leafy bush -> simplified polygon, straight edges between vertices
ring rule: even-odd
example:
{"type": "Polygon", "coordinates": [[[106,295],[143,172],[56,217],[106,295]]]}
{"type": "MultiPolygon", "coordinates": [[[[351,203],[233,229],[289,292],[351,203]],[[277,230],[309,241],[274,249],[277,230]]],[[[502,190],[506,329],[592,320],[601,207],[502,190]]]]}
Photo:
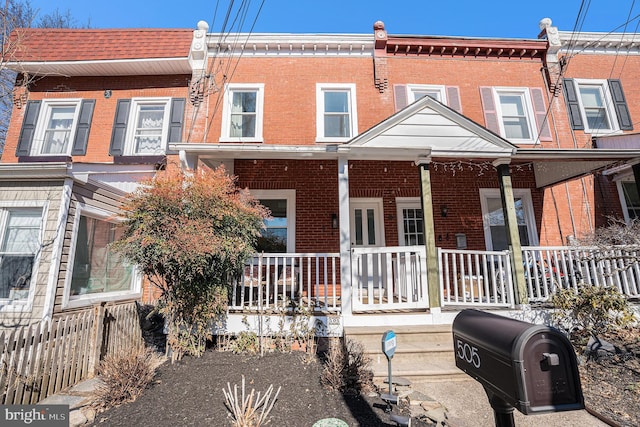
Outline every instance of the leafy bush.
{"type": "Polygon", "coordinates": [[[175,168],[160,173],[128,198],[123,207],[125,219],[123,237],[112,245],[113,249],[130,262],[139,266],[148,279],[162,290],[158,309],[165,317],[168,329],[168,342],[173,356],[178,360],[183,354],[202,355],[212,322],[226,313],[227,297],[231,280],[244,266],[245,260],[252,254],[268,211],[247,193],[236,187],[235,178],[228,176],[223,166],[213,171],[204,167],[189,174],[183,173],[175,168]]]}
{"type": "Polygon", "coordinates": [[[114,356],[107,356],[100,364],[98,368],[98,375],[102,381],[95,391],[93,397],[93,406],[96,411],[103,411],[121,404],[134,401],[144,390],[153,379],[156,369],[161,364],[161,359],[156,352],[148,348],[127,352],[123,352],[114,356]]]}
{"type": "Polygon", "coordinates": [[[634,313],[625,297],[614,287],[602,287],[584,284],[579,286],[577,291],[570,289],[560,289],[551,297],[551,302],[555,310],[553,314],[555,322],[563,329],[575,336],[590,335],[597,336],[617,328],[629,326],[635,321],[634,313]]]}
{"type": "Polygon", "coordinates": [[[321,382],[326,388],[339,391],[343,393],[356,393],[371,390],[373,386],[373,371],[369,368],[371,360],[364,355],[364,346],[359,342],[349,339],[343,340],[334,340],[330,345],[325,364],[321,377],[321,382]]]}

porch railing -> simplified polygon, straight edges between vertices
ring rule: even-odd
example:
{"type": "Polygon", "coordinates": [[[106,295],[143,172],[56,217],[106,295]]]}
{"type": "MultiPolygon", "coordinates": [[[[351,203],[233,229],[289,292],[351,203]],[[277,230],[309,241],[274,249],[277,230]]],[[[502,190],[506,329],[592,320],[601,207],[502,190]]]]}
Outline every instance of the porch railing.
{"type": "Polygon", "coordinates": [[[413,309],[428,308],[428,300],[426,265],[426,254],[424,246],[404,246],[402,247],[365,247],[352,249],[352,306],[354,311],[413,309]]]}
{"type": "Polygon", "coordinates": [[[467,306],[486,306],[509,307],[514,307],[513,281],[511,272],[510,255],[508,251],[487,251],[455,250],[438,248],[438,258],[440,275],[441,303],[444,306],[462,305],[467,306]]]}
{"type": "Polygon", "coordinates": [[[305,307],[314,311],[323,311],[336,312],[341,310],[340,296],[341,292],[339,274],[340,269],[338,253],[261,253],[249,259],[246,264],[242,276],[233,281],[230,309],[235,310],[280,310],[298,307],[305,307]]]}
{"type": "Polygon", "coordinates": [[[604,250],[594,247],[523,247],[523,259],[528,296],[530,301],[546,301],[557,288],[570,288],[577,289],[579,284],[584,283],[599,286],[615,286],[620,293],[630,298],[640,298],[640,248],[621,246],[611,250],[604,250]]]}

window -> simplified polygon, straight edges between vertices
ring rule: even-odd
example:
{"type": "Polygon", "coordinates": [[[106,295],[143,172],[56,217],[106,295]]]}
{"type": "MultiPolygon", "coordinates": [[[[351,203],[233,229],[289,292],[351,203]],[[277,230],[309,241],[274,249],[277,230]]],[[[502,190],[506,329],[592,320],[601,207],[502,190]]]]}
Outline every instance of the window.
{"type": "Polygon", "coordinates": [[[139,284],[139,279],[134,267],[126,262],[110,249],[110,245],[120,237],[122,232],[115,223],[108,221],[106,216],[88,211],[81,207],[80,214],[77,218],[75,238],[73,249],[72,272],[69,289],[69,299],[81,301],[90,299],[98,293],[103,301],[106,294],[115,297],[124,295],[129,297],[139,284]]]}
{"type": "Polygon", "coordinates": [[[399,244],[408,246],[417,245],[424,245],[424,226],[422,209],[420,199],[416,198],[396,198],[398,225],[398,234],[399,244]]]}
{"type": "Polygon", "coordinates": [[[268,208],[271,212],[270,219],[265,220],[263,229],[257,243],[257,251],[268,253],[290,253],[295,251],[295,190],[283,190],[279,191],[263,190],[252,190],[251,194],[258,199],[260,203],[268,208]]]}
{"type": "Polygon", "coordinates": [[[128,134],[131,135],[126,148],[125,154],[132,155],[151,155],[164,154],[166,137],[168,130],[169,99],[145,100],[134,100],[131,113],[132,115],[130,122],[131,126],[128,130],[128,134]]]}
{"type": "Polygon", "coordinates": [[[0,299],[14,301],[26,301],[34,278],[33,272],[41,244],[42,208],[9,208],[0,211],[0,219],[2,226],[2,245],[0,255],[0,299]]]}
{"type": "Polygon", "coordinates": [[[168,142],[180,142],[182,138],[182,128],[184,116],[185,98],[136,98],[134,99],[119,99],[117,105],[109,152],[113,156],[157,156],[166,154],[168,142]]]}
{"type": "Polygon", "coordinates": [[[331,85],[321,84],[317,84],[317,140],[320,142],[346,142],[357,134],[357,119],[355,97],[355,85],[351,84],[335,84],[331,85]]]}
{"type": "Polygon", "coordinates": [[[618,189],[620,196],[621,204],[623,208],[625,220],[628,222],[640,218],[640,195],[635,181],[628,181],[618,181],[618,189]]]}
{"type": "Polygon", "coordinates": [[[515,143],[524,144],[536,143],[540,141],[551,141],[551,136],[544,99],[544,93],[541,88],[480,87],[480,89],[486,128],[515,143]]]}
{"type": "Polygon", "coordinates": [[[264,84],[227,84],[225,94],[221,141],[245,141],[262,142],[262,123],[264,91],[264,84]]]}
{"type": "MultiPolygon", "coordinates": [[[[481,189],[480,192],[484,226],[486,246],[488,250],[503,250],[507,249],[507,236],[500,194],[499,189],[481,189]]],[[[522,189],[514,189],[514,200],[518,227],[520,238],[520,242],[522,246],[537,245],[537,234],[534,221],[533,210],[530,191],[522,189]]]]}
{"type": "Polygon", "coordinates": [[[16,151],[16,156],[56,156],[85,155],[87,147],[95,102],[94,99],[69,99],[65,100],[44,100],[28,101],[25,110],[24,117],[16,151]]]}
{"type": "Polygon", "coordinates": [[[573,129],[583,130],[587,133],[610,133],[622,130],[632,130],[633,126],[620,80],[614,79],[605,80],[583,79],[563,79],[563,90],[569,114],[569,118],[573,129]]]}
{"type": "Polygon", "coordinates": [[[408,102],[412,103],[425,96],[429,96],[434,99],[446,105],[447,103],[445,88],[444,86],[426,85],[407,85],[408,95],[408,102]]]}

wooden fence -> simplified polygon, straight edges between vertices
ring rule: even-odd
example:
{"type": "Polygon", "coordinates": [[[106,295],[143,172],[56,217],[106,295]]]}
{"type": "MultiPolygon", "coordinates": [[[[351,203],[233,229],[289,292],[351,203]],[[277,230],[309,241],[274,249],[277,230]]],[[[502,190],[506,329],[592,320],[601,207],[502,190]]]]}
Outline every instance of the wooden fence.
{"type": "Polygon", "coordinates": [[[138,318],[137,307],[135,303],[110,306],[96,306],[89,310],[57,318],[34,325],[0,333],[0,403],[5,405],[18,404],[34,404],[49,396],[95,375],[98,363],[107,356],[116,354],[123,351],[129,352],[144,345],[138,318]]]}

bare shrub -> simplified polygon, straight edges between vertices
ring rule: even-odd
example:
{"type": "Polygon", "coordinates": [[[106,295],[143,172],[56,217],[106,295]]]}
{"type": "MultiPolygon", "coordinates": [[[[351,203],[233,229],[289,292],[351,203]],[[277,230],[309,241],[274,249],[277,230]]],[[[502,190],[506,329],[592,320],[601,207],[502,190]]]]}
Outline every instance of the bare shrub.
{"type": "Polygon", "coordinates": [[[233,426],[238,427],[258,427],[268,424],[268,417],[278,397],[281,387],[278,388],[273,396],[273,385],[270,385],[263,395],[259,392],[256,394],[253,388],[247,396],[245,389],[245,378],[243,374],[242,378],[241,395],[238,395],[238,384],[234,385],[232,390],[231,384],[227,383],[227,390],[223,389],[223,393],[225,397],[225,404],[230,413],[233,418],[233,426]]]}
{"type": "Polygon", "coordinates": [[[371,359],[365,356],[364,351],[364,347],[362,343],[349,339],[343,340],[335,340],[330,345],[325,364],[321,377],[321,383],[327,388],[339,391],[343,393],[356,393],[370,391],[373,387],[373,373],[370,367],[371,359]]]}
{"type": "Polygon", "coordinates": [[[125,403],[134,401],[144,390],[153,379],[156,370],[163,360],[156,352],[149,348],[145,348],[127,352],[122,352],[114,356],[107,356],[100,364],[98,368],[98,374],[102,382],[96,389],[93,396],[93,408],[99,412],[125,403]]]}

